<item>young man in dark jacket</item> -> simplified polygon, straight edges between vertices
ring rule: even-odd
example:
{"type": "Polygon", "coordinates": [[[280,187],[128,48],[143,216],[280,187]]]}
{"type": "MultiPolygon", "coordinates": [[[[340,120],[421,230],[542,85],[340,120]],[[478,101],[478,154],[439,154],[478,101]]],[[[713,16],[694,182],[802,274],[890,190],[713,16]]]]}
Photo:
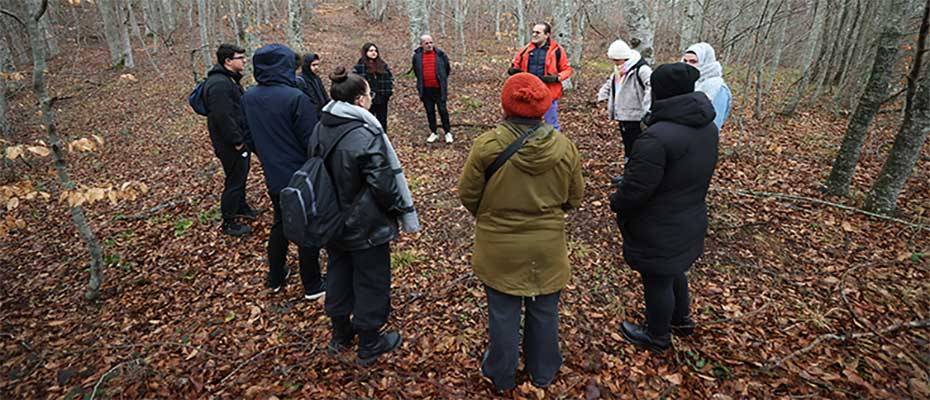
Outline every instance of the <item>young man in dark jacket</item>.
{"type": "Polygon", "coordinates": [[[258,214],[247,204],[245,193],[250,161],[250,151],[246,144],[247,133],[244,126],[242,113],[240,109],[240,101],[243,91],[239,83],[247,60],[244,49],[230,44],[221,44],[216,52],[217,63],[208,73],[208,77],[204,86],[204,94],[208,112],[208,128],[215,155],[219,158],[223,167],[225,178],[224,188],[221,198],[222,228],[224,233],[234,236],[241,236],[251,232],[251,227],[238,223],[237,216],[253,220],[258,214]]]}
{"type": "Polygon", "coordinates": [[[451,73],[449,59],[443,51],[435,47],[433,39],[430,35],[423,35],[420,39],[420,47],[415,50],[412,60],[412,67],[417,79],[417,91],[426,111],[429,128],[431,133],[427,140],[428,144],[438,140],[436,117],[436,110],[438,106],[446,143],[452,143],[453,139],[446,102],[448,87],[448,77],[451,73]]]}
{"type": "Polygon", "coordinates": [[[717,161],[719,134],[714,122],[715,112],[706,95],[694,91],[694,83],[699,77],[698,70],[682,63],[662,65],[651,74],[652,99],[651,114],[646,116],[647,129],[637,138],[618,191],[611,196],[611,208],[616,214],[623,238],[623,254],[627,263],[641,274],[644,285],[646,324],[622,323],[621,332],[629,342],[660,353],[671,347],[670,330],[677,335],[688,335],[694,330],[694,323],[690,316],[690,301],[685,273],[703,252],[703,244],[708,224],[706,195],[717,161]]]}
{"type": "MultiPolygon", "coordinates": [[[[261,161],[264,170],[265,182],[274,208],[274,219],[267,245],[269,268],[267,286],[277,293],[285,285],[289,270],[285,264],[288,244],[283,232],[279,193],[287,184],[293,173],[307,161],[307,150],[310,137],[317,122],[317,114],[306,95],[296,88],[296,64],[294,52],[282,44],[271,44],[258,49],[253,57],[255,78],[258,84],[242,96],[242,106],[246,121],[250,130],[256,153],[261,161]]],[[[319,262],[319,248],[299,247],[300,271],[306,299],[312,300],[323,296],[325,287],[321,276],[319,262]]]]}

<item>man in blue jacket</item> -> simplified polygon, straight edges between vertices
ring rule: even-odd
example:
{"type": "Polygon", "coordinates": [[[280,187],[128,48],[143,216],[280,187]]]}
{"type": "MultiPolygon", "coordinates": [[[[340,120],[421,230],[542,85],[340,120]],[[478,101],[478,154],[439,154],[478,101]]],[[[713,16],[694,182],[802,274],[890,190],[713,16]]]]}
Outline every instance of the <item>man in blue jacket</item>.
{"type": "MultiPolygon", "coordinates": [[[[256,153],[263,165],[265,181],[274,210],[274,218],[267,246],[269,268],[266,285],[277,294],[285,284],[290,270],[285,266],[288,242],[283,233],[279,194],[291,177],[307,160],[308,143],[318,118],[308,97],[296,87],[296,68],[295,53],[285,45],[271,44],[258,49],[253,56],[254,76],[258,85],[249,89],[242,97],[242,108],[256,153]]],[[[306,299],[313,300],[323,296],[325,289],[319,266],[319,249],[300,247],[299,252],[301,278],[306,299]]]]}

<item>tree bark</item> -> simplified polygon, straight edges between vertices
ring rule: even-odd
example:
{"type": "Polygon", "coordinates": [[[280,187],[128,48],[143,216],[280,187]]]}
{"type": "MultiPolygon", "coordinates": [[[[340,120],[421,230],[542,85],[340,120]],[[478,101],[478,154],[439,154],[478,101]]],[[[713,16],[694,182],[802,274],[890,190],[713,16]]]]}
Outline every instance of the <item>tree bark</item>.
{"type": "Polygon", "coordinates": [[[702,0],[684,0],[686,6],[678,6],[684,9],[683,19],[680,24],[681,28],[680,32],[679,53],[683,52],[691,45],[700,42],[702,37],[704,18],[704,5],[702,0]]]}
{"type": "Polygon", "coordinates": [[[0,72],[8,73],[16,70],[13,58],[11,49],[7,40],[5,36],[0,31],[0,72]]]}
{"type": "Polygon", "coordinates": [[[823,30],[825,20],[824,16],[826,13],[824,0],[819,0],[812,9],[813,14],[812,23],[809,30],[808,43],[808,50],[804,57],[802,65],[802,74],[794,93],[782,109],[781,114],[789,116],[793,115],[802,97],[806,90],[808,82],[810,79],[810,70],[820,44],[820,35],[823,30]]]}
{"type": "Polygon", "coordinates": [[[766,93],[770,93],[775,79],[777,70],[780,65],[785,43],[785,36],[790,16],[786,16],[781,18],[777,23],[778,25],[777,32],[772,47],[774,52],[769,63],[769,67],[768,76],[764,91],[766,93]]]}
{"type": "MultiPolygon", "coordinates": [[[[33,57],[33,88],[40,105],[43,119],[49,143],[51,147],[57,175],[62,186],[66,190],[73,190],[77,187],[71,178],[68,166],[63,154],[61,141],[58,133],[45,79],[46,59],[44,41],[40,30],[38,21],[44,13],[47,0],[43,0],[39,6],[30,1],[31,9],[29,17],[25,20],[29,34],[33,57]]],[[[85,244],[90,256],[88,287],[84,297],[88,300],[93,300],[99,298],[100,290],[104,277],[102,268],[103,266],[102,251],[95,234],[89,224],[81,206],[75,206],[70,209],[73,222],[85,244]]]]}
{"type": "MultiPolygon", "coordinates": [[[[154,0],[157,1],[161,1],[160,8],[161,24],[163,28],[163,35],[174,31],[177,27],[177,19],[173,0],[154,0]]],[[[187,0],[190,1],[194,0],[187,0]]]]}
{"type": "Polygon", "coordinates": [[[454,16],[454,22],[459,43],[459,59],[465,59],[467,52],[467,44],[465,40],[465,32],[464,34],[465,23],[468,11],[468,0],[453,0],[454,16]]]}
{"type": "Polygon", "coordinates": [[[118,23],[119,19],[114,2],[114,0],[97,0],[98,9],[104,24],[104,32],[111,60],[110,66],[115,67],[123,65],[125,62],[120,33],[120,29],[118,23]]]}
{"type": "Polygon", "coordinates": [[[628,44],[635,50],[639,51],[643,58],[650,64],[654,64],[653,44],[654,38],[654,25],[650,15],[647,2],[640,0],[622,0],[622,4],[624,12],[624,19],[627,25],[627,29],[629,33],[629,39],[628,44]]]}
{"type": "MultiPolygon", "coordinates": [[[[930,79],[925,78],[920,84],[913,98],[913,104],[905,116],[888,157],[885,162],[879,175],[868,195],[864,207],[867,210],[888,215],[897,209],[897,200],[919,157],[923,146],[930,131],[930,79]]],[[[928,24],[928,18],[930,2],[925,5],[922,21],[922,25],[928,24]]],[[[917,43],[925,42],[927,33],[926,29],[921,29],[921,33],[917,43]]],[[[930,62],[923,68],[925,77],[930,75],[930,62]]],[[[914,51],[921,52],[923,48],[917,47],[914,51]]],[[[915,60],[915,64],[920,60],[915,60]]]]}
{"type": "Polygon", "coordinates": [[[206,0],[197,0],[198,8],[199,34],[200,39],[201,51],[203,57],[205,69],[209,69],[212,64],[210,56],[210,44],[208,36],[207,15],[208,17],[206,0]]]}
{"type": "Polygon", "coordinates": [[[913,102],[917,87],[921,69],[923,56],[926,48],[926,40],[930,26],[930,0],[927,0],[924,6],[922,17],[913,63],[908,75],[906,91],[905,115],[909,114],[913,106],[913,102]]]}
{"type": "Polygon", "coordinates": [[[288,0],[287,7],[288,20],[286,33],[288,46],[293,50],[302,54],[304,50],[302,24],[302,0],[288,0]]]}
{"type": "Polygon", "coordinates": [[[888,94],[888,88],[892,78],[894,66],[898,58],[898,47],[902,36],[901,27],[901,21],[908,0],[892,0],[891,5],[891,12],[885,22],[879,40],[878,47],[866,88],[860,99],[855,111],[850,118],[844,138],[833,164],[830,175],[826,182],[825,192],[835,195],[847,196],[854,171],[860,156],[862,145],[867,135],[869,126],[884,100],[888,94]]]}
{"type": "Polygon", "coordinates": [[[515,7],[517,18],[517,47],[524,46],[527,42],[527,37],[526,30],[528,29],[527,25],[526,16],[526,5],[525,0],[515,0],[515,7]]]}
{"type": "Polygon", "coordinates": [[[419,38],[424,32],[424,14],[426,14],[426,4],[424,0],[405,0],[405,4],[409,22],[408,24],[409,30],[409,39],[410,49],[413,50],[419,46],[419,38]]]}
{"type": "MultiPolygon", "coordinates": [[[[573,17],[576,11],[576,5],[574,0],[559,0],[554,17],[554,35],[553,39],[562,47],[564,52],[563,56],[568,57],[570,62],[570,56],[576,53],[575,44],[573,22],[573,17]]],[[[573,86],[571,80],[569,79],[561,82],[564,90],[571,90],[573,86]]]]}

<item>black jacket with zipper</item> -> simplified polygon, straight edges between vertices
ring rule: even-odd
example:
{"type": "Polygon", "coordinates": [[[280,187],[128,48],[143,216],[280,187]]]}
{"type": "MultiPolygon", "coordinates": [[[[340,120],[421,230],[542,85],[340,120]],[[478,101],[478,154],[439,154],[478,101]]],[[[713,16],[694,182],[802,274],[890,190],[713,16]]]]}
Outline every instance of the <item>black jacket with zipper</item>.
{"type": "Polygon", "coordinates": [[[239,82],[243,75],[229,71],[220,65],[215,65],[208,73],[208,77],[204,85],[204,95],[208,113],[207,117],[208,129],[215,154],[220,157],[238,153],[234,148],[247,141],[247,134],[240,102],[243,90],[239,82]]]}

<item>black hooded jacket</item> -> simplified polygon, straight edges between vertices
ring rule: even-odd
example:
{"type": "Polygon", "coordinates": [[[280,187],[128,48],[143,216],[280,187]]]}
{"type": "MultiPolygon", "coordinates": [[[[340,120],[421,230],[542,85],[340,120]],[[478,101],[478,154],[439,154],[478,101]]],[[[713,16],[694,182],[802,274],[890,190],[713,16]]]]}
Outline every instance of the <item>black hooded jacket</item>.
{"type": "MultiPolygon", "coordinates": [[[[317,112],[317,117],[322,111],[322,109],[330,100],[323,83],[322,79],[317,75],[308,70],[301,69],[301,73],[297,80],[297,87],[309,97],[312,105],[317,112]]],[[[315,54],[309,53],[306,57],[311,59],[315,58],[315,54]]]]}
{"type": "Polygon", "coordinates": [[[624,258],[632,268],[646,274],[670,275],[685,272],[702,253],[704,238],[708,225],[706,195],[717,161],[719,134],[713,121],[715,114],[712,104],[703,93],[694,92],[653,101],[651,114],[645,118],[649,127],[637,138],[618,191],[611,196],[611,208],[616,213],[623,237],[624,258]]]}
{"type": "Polygon", "coordinates": [[[240,87],[241,74],[232,72],[217,64],[208,73],[208,77],[204,85],[205,100],[208,111],[207,119],[210,138],[217,156],[222,157],[228,153],[236,154],[235,147],[246,142],[247,135],[243,116],[240,106],[240,99],[244,90],[240,87]]]}

